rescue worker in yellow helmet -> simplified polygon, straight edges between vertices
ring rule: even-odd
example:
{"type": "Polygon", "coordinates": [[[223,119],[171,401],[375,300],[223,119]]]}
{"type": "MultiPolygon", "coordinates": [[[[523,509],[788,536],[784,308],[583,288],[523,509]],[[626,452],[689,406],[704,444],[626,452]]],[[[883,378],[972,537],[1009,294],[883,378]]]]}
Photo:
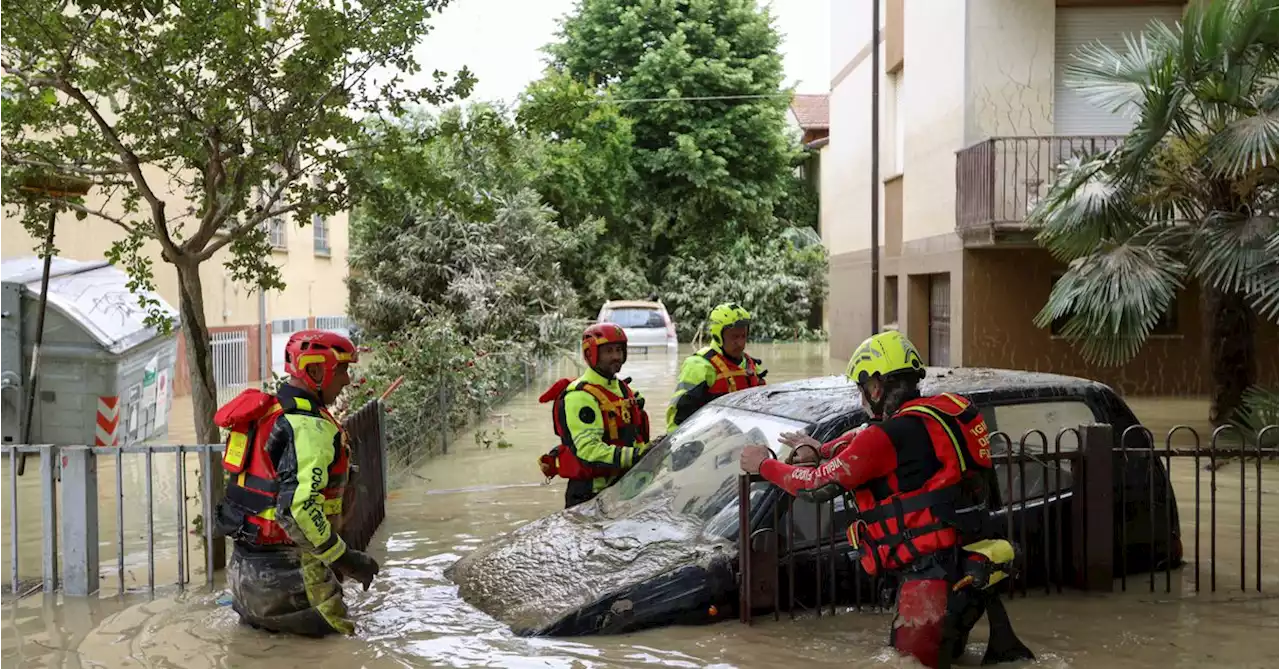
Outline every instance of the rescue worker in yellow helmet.
{"type": "Polygon", "coordinates": [[[667,433],[671,432],[703,406],[723,395],[743,389],[764,385],[767,372],[760,360],[749,355],[745,351],[751,324],[751,314],[737,303],[724,303],[711,310],[708,322],[711,344],[686,359],[682,365],[676,389],[667,409],[667,433]]]}
{"type": "Polygon", "coordinates": [[[916,347],[899,332],[889,330],[866,339],[853,353],[845,375],[858,386],[865,414],[874,421],[823,444],[803,433],[785,433],[779,441],[792,448],[791,463],[823,463],[815,468],[775,461],[765,445],[750,445],[739,455],[742,468],[811,503],[822,503],[851,492],[858,519],[846,530],[850,546],[858,550],[862,569],[871,575],[898,579],[897,609],[890,630],[890,645],[932,669],[948,668],[964,651],[970,630],[986,612],[991,632],[983,664],[1035,659],[1016,635],[998,596],[990,587],[1007,577],[1016,555],[1012,543],[1000,537],[998,523],[992,523],[989,509],[1000,504],[990,449],[990,433],[980,409],[966,398],[954,394],[922,395],[919,385],[927,373],[916,347]]]}
{"type": "Polygon", "coordinates": [[[630,379],[619,379],[618,375],[627,358],[627,337],[621,326],[611,323],[599,323],[586,328],[582,340],[583,356],[589,368],[576,380],[561,378],[539,397],[541,403],[554,402],[552,411],[554,430],[561,443],[539,459],[540,468],[548,480],[556,476],[568,479],[565,498],[565,509],[591,500],[633,466],[649,448],[650,428],[643,397],[629,386],[630,379]]]}
{"type": "Polygon", "coordinates": [[[293,334],[285,346],[285,369],[290,379],[273,395],[249,388],[217,411],[214,423],[230,431],[222,465],[230,475],[225,497],[217,506],[217,529],[235,541],[227,576],[233,607],[244,623],[264,630],[318,637],[333,633],[353,634],[355,629],[343,600],[341,581],[347,576],[369,587],[380,566],[371,556],[346,546],[338,530],[349,467],[349,447],[342,426],[327,410],[350,380],[348,365],[357,361],[357,351],[348,338],[323,330],[304,330],[293,334]]]}

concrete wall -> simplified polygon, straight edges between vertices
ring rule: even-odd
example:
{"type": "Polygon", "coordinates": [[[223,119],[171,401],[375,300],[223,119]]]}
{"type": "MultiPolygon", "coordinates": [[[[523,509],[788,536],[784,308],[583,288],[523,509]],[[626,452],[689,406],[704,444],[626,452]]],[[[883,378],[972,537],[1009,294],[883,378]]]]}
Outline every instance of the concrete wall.
{"type": "Polygon", "coordinates": [[[965,99],[963,54],[966,41],[963,29],[967,2],[909,2],[904,2],[905,35],[903,79],[905,97],[903,115],[906,124],[902,238],[904,242],[955,233],[955,152],[963,147],[963,114],[965,99]]]}
{"type": "Polygon", "coordinates": [[[966,21],[968,36],[963,53],[965,76],[964,120],[962,146],[968,146],[993,136],[1050,135],[1053,130],[1056,0],[972,0],[966,3],[968,9],[966,21]]]}

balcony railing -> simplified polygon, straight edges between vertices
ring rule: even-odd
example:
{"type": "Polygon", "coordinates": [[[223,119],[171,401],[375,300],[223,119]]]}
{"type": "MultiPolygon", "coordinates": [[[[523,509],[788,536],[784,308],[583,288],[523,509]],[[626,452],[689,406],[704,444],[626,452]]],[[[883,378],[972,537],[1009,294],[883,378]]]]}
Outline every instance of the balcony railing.
{"type": "Polygon", "coordinates": [[[1001,137],[989,139],[957,152],[956,175],[956,230],[967,243],[996,243],[1002,235],[1011,233],[1020,238],[1025,237],[1027,217],[1056,181],[1058,166],[1074,155],[1088,155],[1112,149],[1122,143],[1124,136],[1050,136],[1046,137],[1001,137]]]}

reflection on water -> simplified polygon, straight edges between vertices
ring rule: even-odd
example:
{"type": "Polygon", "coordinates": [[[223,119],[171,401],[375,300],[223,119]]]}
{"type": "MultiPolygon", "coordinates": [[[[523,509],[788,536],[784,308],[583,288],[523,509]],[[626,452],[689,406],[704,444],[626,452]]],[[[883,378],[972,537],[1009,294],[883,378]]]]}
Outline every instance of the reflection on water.
{"type": "MultiPolygon", "coordinates": [[[[551,667],[641,666],[712,667],[799,664],[824,667],[918,667],[884,649],[889,616],[865,613],[777,623],[769,620],[748,628],[733,622],[698,628],[670,628],[608,638],[532,639],[514,637],[497,622],[460,601],[443,572],[449,564],[487,538],[562,507],[562,484],[539,486],[535,457],[551,445],[549,406],[537,404],[536,395],[554,379],[548,378],[504,407],[482,428],[493,429],[503,423],[513,449],[480,449],[464,434],[456,453],[430,461],[393,494],[386,523],[371,548],[385,569],[368,593],[350,587],[347,594],[360,628],[357,637],[312,641],[263,634],[238,625],[219,587],[211,592],[199,586],[183,593],[47,602],[38,594],[6,607],[1,639],[4,667],[185,667],[305,666],[315,668],[436,666],[551,667]]],[[[1251,462],[1246,509],[1242,523],[1238,467],[1219,477],[1217,506],[1218,594],[1193,594],[1190,568],[1174,574],[1175,594],[1163,595],[1164,575],[1157,577],[1158,595],[1147,594],[1147,578],[1130,579],[1128,593],[1105,596],[1031,594],[1008,604],[1021,636],[1041,657],[1036,667],[1276,667],[1277,606],[1275,596],[1239,592],[1241,527],[1247,536],[1246,574],[1253,592],[1254,488],[1251,462]]],[[[766,359],[773,382],[841,371],[843,364],[825,357],[825,346],[811,345],[754,346],[756,355],[766,359]]],[[[648,398],[651,415],[661,416],[675,379],[677,358],[657,352],[633,357],[625,371],[648,398]]],[[[1263,480],[1264,591],[1276,593],[1276,470],[1268,463],[1263,480]]],[[[1158,426],[1204,415],[1203,403],[1184,401],[1131,401],[1140,417],[1158,426]]],[[[1173,467],[1188,560],[1193,559],[1195,471],[1182,463],[1173,467]]],[[[35,476],[21,479],[23,545],[34,542],[38,576],[39,500],[35,476]]],[[[1208,580],[1209,483],[1202,475],[1202,579],[1208,580]]],[[[113,495],[114,477],[104,465],[100,496],[113,495]]],[[[986,630],[976,630],[968,664],[975,664],[986,630]]],[[[103,554],[108,584],[115,578],[111,561],[103,554]]],[[[112,503],[104,507],[104,522],[115,522],[112,503]]],[[[156,468],[172,479],[172,460],[156,468]]],[[[103,540],[112,543],[115,529],[103,529],[103,540]]],[[[191,557],[202,563],[197,540],[191,557]]]]}

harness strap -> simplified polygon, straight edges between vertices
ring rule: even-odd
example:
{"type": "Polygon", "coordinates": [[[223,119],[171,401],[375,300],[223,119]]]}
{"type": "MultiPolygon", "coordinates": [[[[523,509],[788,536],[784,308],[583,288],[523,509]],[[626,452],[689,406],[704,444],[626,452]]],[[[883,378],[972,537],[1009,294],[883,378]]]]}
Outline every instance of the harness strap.
{"type": "Polygon", "coordinates": [[[961,473],[965,473],[968,469],[965,454],[965,447],[963,442],[946,419],[934,408],[923,405],[913,405],[899,410],[899,413],[917,413],[932,418],[942,426],[948,437],[955,451],[961,473]]]}

